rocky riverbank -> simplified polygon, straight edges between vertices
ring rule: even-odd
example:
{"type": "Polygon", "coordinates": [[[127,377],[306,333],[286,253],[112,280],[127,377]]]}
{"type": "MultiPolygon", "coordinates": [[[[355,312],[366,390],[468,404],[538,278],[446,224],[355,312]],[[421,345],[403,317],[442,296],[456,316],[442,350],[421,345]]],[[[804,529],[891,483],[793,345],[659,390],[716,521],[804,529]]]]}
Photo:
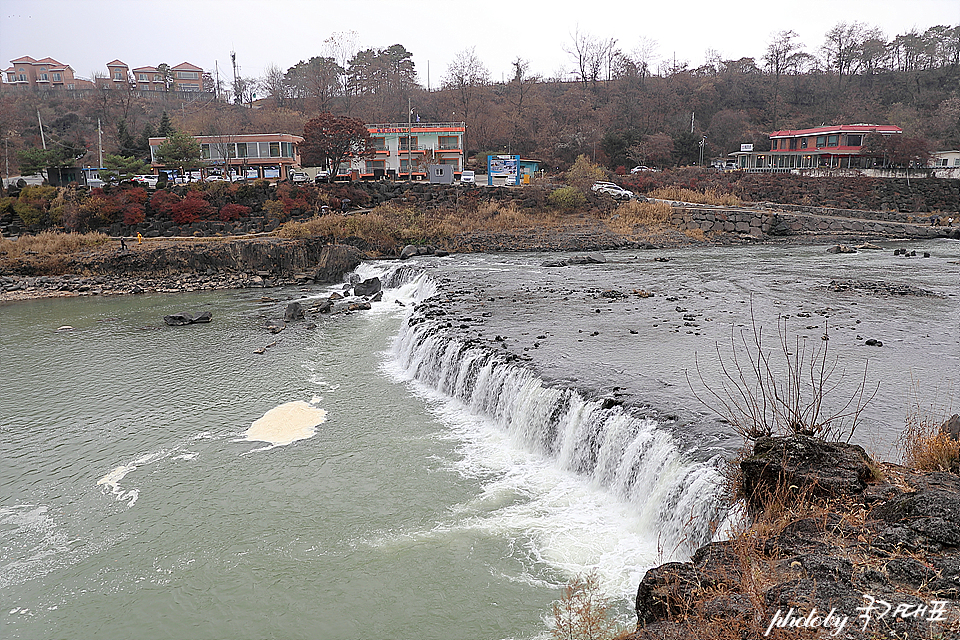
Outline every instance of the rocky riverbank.
{"type": "Polygon", "coordinates": [[[869,638],[960,638],[960,475],[944,472],[916,473],[897,465],[874,463],[861,447],[798,436],[760,439],[739,466],[736,484],[751,507],[752,525],[736,531],[730,539],[701,547],[688,562],[669,563],[647,571],[639,587],[636,602],[638,628],[627,640],[648,640],[670,638],[791,638],[810,637],[869,638]]]}
{"type": "Polygon", "coordinates": [[[356,268],[365,256],[355,247],[344,245],[327,245],[317,240],[282,240],[275,238],[242,238],[230,240],[208,241],[147,241],[143,243],[111,241],[100,247],[65,256],[25,255],[12,264],[8,262],[0,272],[0,301],[52,297],[135,294],[149,292],[174,292],[280,286],[298,284],[338,282],[344,274],[356,268]]]}

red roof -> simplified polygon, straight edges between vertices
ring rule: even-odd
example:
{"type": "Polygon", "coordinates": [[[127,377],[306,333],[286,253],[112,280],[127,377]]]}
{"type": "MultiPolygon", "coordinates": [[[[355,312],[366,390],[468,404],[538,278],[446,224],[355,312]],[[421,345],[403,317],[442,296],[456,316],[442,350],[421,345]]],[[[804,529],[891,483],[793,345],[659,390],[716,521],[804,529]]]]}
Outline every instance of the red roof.
{"type": "Polygon", "coordinates": [[[139,67],[132,70],[134,73],[141,72],[156,73],[157,71],[156,67],[148,66],[139,67]]]}
{"type": "Polygon", "coordinates": [[[12,64],[15,64],[23,62],[26,63],[33,63],[37,62],[33,58],[28,56],[25,56],[11,61],[12,64]]]}
{"type": "Polygon", "coordinates": [[[114,60],[105,64],[106,67],[118,66],[127,67],[126,63],[123,62],[117,59],[114,60]]]}
{"type": "Polygon", "coordinates": [[[42,59],[35,62],[38,64],[42,64],[62,66],[64,65],[56,60],[49,57],[46,57],[42,59]]]}
{"type": "Polygon", "coordinates": [[[797,130],[782,130],[771,133],[768,137],[773,138],[801,137],[837,133],[870,133],[893,134],[902,133],[902,128],[893,125],[856,124],[852,125],[839,125],[823,126],[809,129],[797,130]]]}
{"type": "Polygon", "coordinates": [[[183,70],[202,71],[202,69],[188,62],[183,62],[171,69],[176,70],[183,70]]]}

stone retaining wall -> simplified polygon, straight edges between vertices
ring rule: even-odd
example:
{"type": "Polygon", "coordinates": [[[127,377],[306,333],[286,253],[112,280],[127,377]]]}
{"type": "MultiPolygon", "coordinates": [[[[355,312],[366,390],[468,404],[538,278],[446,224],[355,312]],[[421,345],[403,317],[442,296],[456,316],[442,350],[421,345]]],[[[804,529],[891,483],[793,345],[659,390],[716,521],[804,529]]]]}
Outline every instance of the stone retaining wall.
{"type": "Polygon", "coordinates": [[[840,211],[832,215],[778,210],[725,208],[692,206],[673,206],[672,223],[684,230],[700,229],[704,232],[725,232],[751,236],[759,239],[769,236],[855,234],[879,235],[900,238],[913,238],[960,237],[960,223],[955,227],[931,227],[928,222],[922,223],[901,222],[868,218],[850,217],[859,212],[845,211],[847,217],[840,217],[840,211]]]}

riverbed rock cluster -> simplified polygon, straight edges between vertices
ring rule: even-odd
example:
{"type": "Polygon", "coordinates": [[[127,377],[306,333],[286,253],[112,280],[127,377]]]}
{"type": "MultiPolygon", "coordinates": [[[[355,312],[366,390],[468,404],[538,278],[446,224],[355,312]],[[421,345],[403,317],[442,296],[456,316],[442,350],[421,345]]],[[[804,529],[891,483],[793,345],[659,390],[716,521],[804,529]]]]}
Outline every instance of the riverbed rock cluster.
{"type": "Polygon", "coordinates": [[[636,603],[638,627],[629,640],[661,638],[703,637],[707,630],[724,628],[734,634],[725,637],[801,637],[799,629],[809,632],[809,637],[826,637],[831,629],[778,626],[791,610],[801,619],[815,609],[821,624],[831,610],[837,620],[848,617],[843,631],[836,638],[960,638],[960,475],[946,472],[912,472],[901,466],[874,462],[861,447],[799,436],[760,439],[740,465],[740,487],[753,509],[749,515],[768,523],[722,542],[713,542],[699,549],[689,562],[673,562],[648,570],[638,589],[636,603]],[[775,507],[790,515],[777,518],[770,515],[775,507]],[[867,606],[883,603],[864,617],[867,606]]]}

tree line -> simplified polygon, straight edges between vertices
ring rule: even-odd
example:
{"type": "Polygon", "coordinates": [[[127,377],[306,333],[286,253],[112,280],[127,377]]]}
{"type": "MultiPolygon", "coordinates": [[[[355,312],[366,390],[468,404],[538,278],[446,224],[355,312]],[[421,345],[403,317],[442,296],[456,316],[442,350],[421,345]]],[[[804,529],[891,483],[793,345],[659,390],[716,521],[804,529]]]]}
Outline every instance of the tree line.
{"type": "Polygon", "coordinates": [[[771,131],[860,122],[897,125],[933,149],[960,148],[960,26],[940,25],[887,38],[869,24],[841,22],[827,32],[819,46],[807,47],[789,29],[772,35],[760,56],[729,60],[711,51],[699,67],[684,61],[655,61],[653,42],[645,41],[628,53],[619,42],[576,31],[565,45],[570,71],[550,78],[532,73],[529,61],[516,57],[508,75],[497,81],[472,47],[457,53],[436,83],[426,87],[410,51],[401,44],[360,49],[355,33],[335,33],[325,40],[317,54],[285,69],[270,64],[261,78],[236,77],[212,97],[199,96],[188,104],[177,99],[145,101],[134,93],[105,87],[80,100],[37,94],[1,95],[0,123],[8,148],[27,149],[39,147],[38,109],[61,139],[95,149],[97,119],[103,124],[104,146],[108,152],[145,158],[144,138],[159,127],[160,110],[166,110],[179,131],[209,135],[281,131],[302,134],[306,122],[324,112],[369,122],[465,121],[467,152],[481,158],[486,154],[511,153],[539,159],[549,167],[568,167],[580,154],[613,168],[642,164],[661,166],[697,164],[702,148],[705,159],[724,155],[750,142],[756,150],[768,149],[771,131]]]}

